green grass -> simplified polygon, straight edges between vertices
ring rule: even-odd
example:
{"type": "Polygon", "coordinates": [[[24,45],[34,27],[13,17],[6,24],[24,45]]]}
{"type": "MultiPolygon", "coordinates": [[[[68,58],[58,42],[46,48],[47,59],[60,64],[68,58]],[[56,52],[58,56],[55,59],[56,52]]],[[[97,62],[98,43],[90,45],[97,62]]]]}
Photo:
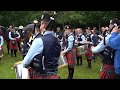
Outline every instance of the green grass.
{"type": "MultiPolygon", "coordinates": [[[[77,79],[99,79],[100,70],[99,72],[99,70],[102,65],[100,58],[98,57],[96,61],[97,62],[93,62],[92,60],[92,68],[90,69],[91,68],[87,68],[87,62],[85,58],[83,60],[83,65],[82,66],[78,65],[75,66],[74,77],[72,78],[77,79]]],[[[68,70],[67,65],[66,67],[60,68],[58,71],[58,73],[61,78],[62,79],[66,79],[68,75],[68,70]]]]}
{"type": "MultiPolygon", "coordinates": [[[[14,79],[16,78],[15,73],[16,72],[12,69],[10,68],[13,67],[14,63],[18,61],[21,61],[22,60],[22,56],[21,53],[17,52],[17,57],[11,57],[10,54],[7,54],[6,43],[5,43],[3,47],[4,49],[4,55],[1,61],[0,62],[0,79],[14,79]]],[[[97,62],[92,62],[92,69],[87,68],[87,62],[85,58],[83,60],[83,65],[81,66],[76,66],[78,65],[75,66],[74,79],[99,79],[100,70],[99,72],[99,70],[102,65],[100,58],[98,57],[96,61],[97,62]]],[[[68,70],[67,66],[59,69],[58,70],[58,74],[61,78],[62,79],[66,79],[68,75],[68,70]]]]}

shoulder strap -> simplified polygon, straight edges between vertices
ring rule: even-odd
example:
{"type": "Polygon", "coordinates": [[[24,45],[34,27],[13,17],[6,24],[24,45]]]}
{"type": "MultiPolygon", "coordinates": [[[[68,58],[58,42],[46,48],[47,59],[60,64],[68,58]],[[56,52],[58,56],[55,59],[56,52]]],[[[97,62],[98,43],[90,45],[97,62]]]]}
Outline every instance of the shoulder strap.
{"type": "Polygon", "coordinates": [[[104,45],[106,45],[106,43],[105,39],[107,30],[106,29],[103,33],[104,41],[104,45]]]}

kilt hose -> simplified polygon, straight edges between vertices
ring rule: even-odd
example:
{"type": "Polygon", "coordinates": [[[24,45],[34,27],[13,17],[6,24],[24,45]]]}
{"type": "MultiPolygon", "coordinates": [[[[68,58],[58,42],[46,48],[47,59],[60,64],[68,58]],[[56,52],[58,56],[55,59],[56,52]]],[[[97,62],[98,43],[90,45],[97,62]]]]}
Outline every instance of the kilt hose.
{"type": "Polygon", "coordinates": [[[75,66],[77,62],[76,57],[76,49],[74,48],[65,54],[67,62],[68,62],[68,66],[70,67],[74,67],[75,66]]]}
{"type": "Polygon", "coordinates": [[[100,79],[115,79],[115,73],[114,66],[112,65],[107,65],[106,63],[103,67],[103,69],[100,74],[100,79]]]}
{"type": "Polygon", "coordinates": [[[36,72],[30,67],[28,69],[29,75],[29,79],[60,79],[60,78],[57,74],[51,75],[42,75],[36,72]]]}

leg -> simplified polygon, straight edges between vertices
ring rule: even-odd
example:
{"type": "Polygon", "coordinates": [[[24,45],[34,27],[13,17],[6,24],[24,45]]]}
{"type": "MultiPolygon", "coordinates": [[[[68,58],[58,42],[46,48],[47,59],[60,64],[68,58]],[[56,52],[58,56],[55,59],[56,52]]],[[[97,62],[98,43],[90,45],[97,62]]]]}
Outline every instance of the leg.
{"type": "Polygon", "coordinates": [[[88,68],[91,68],[91,59],[86,60],[88,61],[88,68]]]}
{"type": "Polygon", "coordinates": [[[20,53],[21,51],[20,42],[18,42],[18,47],[20,53]]]}
{"type": "Polygon", "coordinates": [[[77,58],[77,65],[79,65],[79,56],[75,57],[77,58]]]}
{"type": "Polygon", "coordinates": [[[67,79],[73,79],[74,71],[74,67],[69,67],[68,65],[68,68],[69,74],[67,79]]]}
{"type": "Polygon", "coordinates": [[[11,49],[11,57],[13,57],[13,49],[11,49]]]}
{"type": "Polygon", "coordinates": [[[82,56],[80,56],[80,65],[82,65],[82,56]]]}
{"type": "Polygon", "coordinates": [[[14,53],[15,57],[17,57],[16,53],[17,51],[18,50],[14,49],[14,53]]]}

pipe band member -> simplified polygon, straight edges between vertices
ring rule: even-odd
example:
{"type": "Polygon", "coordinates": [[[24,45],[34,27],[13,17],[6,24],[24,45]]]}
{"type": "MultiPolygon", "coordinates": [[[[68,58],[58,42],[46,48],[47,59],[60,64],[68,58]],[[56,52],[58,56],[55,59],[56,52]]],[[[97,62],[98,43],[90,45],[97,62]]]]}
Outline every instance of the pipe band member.
{"type": "Polygon", "coordinates": [[[77,62],[76,57],[76,48],[74,46],[75,41],[75,37],[72,31],[72,29],[70,25],[66,25],[65,27],[65,31],[68,36],[67,41],[67,45],[65,50],[60,53],[64,55],[65,55],[68,63],[68,70],[69,72],[68,79],[72,79],[73,77],[74,71],[74,67],[76,64],[76,60],[77,62]]]}
{"type": "MultiPolygon", "coordinates": [[[[42,37],[41,37],[34,39],[34,40],[29,50],[22,63],[23,67],[28,68],[30,77],[30,79],[57,79],[61,78],[57,75],[58,71],[58,61],[60,54],[61,48],[60,43],[56,37],[55,37],[53,32],[52,30],[54,27],[50,25],[49,26],[47,30],[45,30],[45,32],[42,37]],[[39,58],[34,58],[34,57],[38,57],[39,58]]],[[[53,22],[49,23],[50,19],[49,20],[47,19],[42,19],[40,29],[43,30],[41,29],[46,29],[47,25],[52,23],[53,22]]]]}

